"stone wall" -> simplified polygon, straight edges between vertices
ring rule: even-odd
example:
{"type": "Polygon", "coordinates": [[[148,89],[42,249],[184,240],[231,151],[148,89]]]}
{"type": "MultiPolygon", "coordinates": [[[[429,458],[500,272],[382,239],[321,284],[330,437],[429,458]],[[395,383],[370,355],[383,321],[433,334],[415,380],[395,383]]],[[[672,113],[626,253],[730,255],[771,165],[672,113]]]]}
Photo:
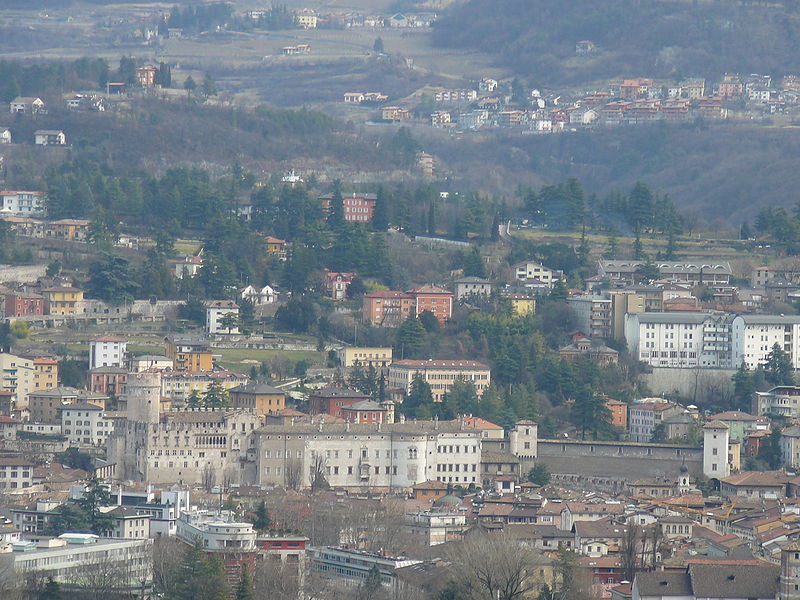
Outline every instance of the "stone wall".
{"type": "Polygon", "coordinates": [[[651,373],[641,375],[643,381],[654,395],[672,395],[676,394],[685,399],[697,402],[731,396],[733,391],[733,385],[730,379],[736,371],[727,369],[687,369],[659,367],[652,369],[651,373]]]}

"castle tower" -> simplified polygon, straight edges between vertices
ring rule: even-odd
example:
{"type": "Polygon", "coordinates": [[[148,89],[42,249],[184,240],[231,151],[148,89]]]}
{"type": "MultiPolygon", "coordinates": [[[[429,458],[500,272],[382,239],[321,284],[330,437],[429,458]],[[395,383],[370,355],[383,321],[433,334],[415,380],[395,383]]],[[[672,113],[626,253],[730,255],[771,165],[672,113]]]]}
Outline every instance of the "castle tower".
{"type": "Polygon", "coordinates": [[[531,420],[519,420],[509,432],[509,449],[512,454],[523,460],[534,460],[537,455],[538,433],[538,424],[531,420]]]}
{"type": "Polygon", "coordinates": [[[791,542],[781,548],[781,565],[779,581],[779,596],[780,600],[800,600],[800,543],[796,542],[791,542]]]}
{"type": "Polygon", "coordinates": [[[703,471],[707,478],[722,478],[730,475],[729,454],[729,429],[727,425],[720,421],[711,421],[703,427],[704,438],[703,449],[703,471]]]}
{"type": "Polygon", "coordinates": [[[156,372],[129,373],[127,381],[127,417],[128,421],[153,424],[159,422],[161,391],[161,374],[156,372]]]}

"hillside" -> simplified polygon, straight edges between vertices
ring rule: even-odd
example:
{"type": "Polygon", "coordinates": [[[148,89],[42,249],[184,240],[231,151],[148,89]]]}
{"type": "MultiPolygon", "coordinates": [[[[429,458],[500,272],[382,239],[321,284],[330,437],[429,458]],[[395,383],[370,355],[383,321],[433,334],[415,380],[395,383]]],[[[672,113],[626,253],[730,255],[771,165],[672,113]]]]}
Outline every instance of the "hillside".
{"type": "Polygon", "coordinates": [[[699,76],[715,79],[725,72],[763,73],[778,75],[796,72],[800,56],[800,23],[794,2],[762,4],[667,0],[609,0],[599,3],[589,0],[508,0],[502,3],[502,11],[494,0],[468,0],[451,8],[439,22],[434,34],[436,43],[442,47],[475,48],[496,56],[499,63],[538,86],[575,85],[622,76],[682,77],[699,76]],[[580,40],[592,40],[598,47],[598,52],[588,57],[575,57],[575,43],[580,40]]]}

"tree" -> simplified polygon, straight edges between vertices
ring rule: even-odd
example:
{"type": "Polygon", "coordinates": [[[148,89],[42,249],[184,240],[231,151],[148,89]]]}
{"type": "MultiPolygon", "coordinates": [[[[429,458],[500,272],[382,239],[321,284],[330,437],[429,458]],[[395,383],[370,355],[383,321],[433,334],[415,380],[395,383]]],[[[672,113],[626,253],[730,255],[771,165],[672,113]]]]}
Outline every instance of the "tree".
{"type": "Polygon", "coordinates": [[[737,409],[745,411],[749,410],[751,399],[756,390],[755,384],[753,380],[753,376],[747,368],[747,364],[743,362],[737,371],[732,377],[732,381],[734,385],[734,401],[737,409]]]}
{"type": "Polygon", "coordinates": [[[220,408],[228,405],[229,401],[229,393],[224,387],[219,379],[213,378],[203,396],[203,403],[206,408],[220,408]]]}
{"type": "Polygon", "coordinates": [[[636,574],[640,567],[639,550],[641,545],[642,529],[637,525],[630,522],[626,526],[620,547],[620,555],[622,562],[624,579],[632,582],[636,574]]]}
{"type": "Polygon", "coordinates": [[[246,565],[243,565],[241,569],[240,578],[236,591],[235,600],[253,600],[255,596],[249,570],[246,565]]]}
{"type": "Polygon", "coordinates": [[[579,391],[574,401],[572,409],[572,418],[574,423],[581,430],[581,439],[585,439],[586,432],[589,432],[595,440],[598,435],[611,430],[611,413],[606,404],[606,399],[602,396],[595,393],[587,386],[583,386],[579,391]]]}
{"type": "Polygon", "coordinates": [[[42,590],[37,596],[37,600],[62,600],[63,597],[61,592],[61,588],[58,582],[51,577],[48,577],[46,584],[42,590]]]}
{"type": "Polygon", "coordinates": [[[568,295],[568,289],[563,277],[561,277],[555,281],[549,295],[549,299],[556,301],[565,301],[568,295]]]}
{"type": "Polygon", "coordinates": [[[109,252],[102,252],[96,260],[92,262],[89,268],[89,280],[85,289],[89,296],[103,300],[112,305],[117,305],[134,300],[137,287],[132,280],[128,261],[120,256],[109,252]]]}
{"type": "Polygon", "coordinates": [[[450,558],[456,575],[455,579],[464,583],[476,593],[476,597],[488,600],[516,600],[527,596],[537,590],[543,582],[537,577],[538,569],[534,567],[541,559],[540,555],[529,546],[523,544],[504,533],[492,533],[488,534],[470,536],[452,550],[450,558]]]}
{"type": "Polygon", "coordinates": [[[292,298],[283,306],[278,309],[275,316],[276,324],[282,329],[299,333],[303,333],[308,332],[317,321],[317,306],[308,296],[300,295],[292,298]]]}
{"type": "Polygon", "coordinates": [[[401,358],[415,357],[421,349],[425,341],[427,332],[424,326],[420,320],[416,315],[412,314],[401,324],[397,331],[396,346],[401,358]]]}
{"type": "Polygon", "coordinates": [[[547,485],[550,481],[550,473],[546,465],[542,463],[538,463],[528,472],[528,481],[541,486],[547,485]]]}
{"type": "Polygon", "coordinates": [[[202,93],[206,98],[217,95],[217,88],[215,83],[213,79],[210,74],[206,72],[203,80],[202,87],[202,93]]]}
{"type": "Polygon", "coordinates": [[[776,342],[767,356],[763,364],[767,381],[776,385],[792,385],[794,382],[792,375],[792,363],[788,354],[781,349],[780,345],[776,342]]]}
{"type": "Polygon", "coordinates": [[[62,269],[62,265],[60,261],[56,259],[47,265],[46,272],[46,277],[54,277],[60,273],[62,269]]]}
{"type": "Polygon", "coordinates": [[[618,237],[616,229],[612,229],[609,233],[607,239],[606,248],[603,253],[603,257],[607,259],[612,260],[616,258],[618,251],[618,237]]]}
{"type": "Polygon", "coordinates": [[[633,256],[635,260],[644,260],[645,256],[643,248],[643,245],[641,241],[640,232],[639,228],[637,226],[635,233],[635,238],[633,244],[633,256]]]}
{"type": "Polygon", "coordinates": [[[232,329],[237,328],[239,324],[239,317],[236,313],[232,312],[225,313],[220,319],[219,322],[220,327],[226,330],[229,335],[232,329]]]}
{"type": "Polygon", "coordinates": [[[759,450],[758,459],[762,460],[767,463],[770,469],[775,469],[779,468],[782,462],[781,434],[781,430],[778,426],[773,425],[770,435],[764,441],[759,450]]]}
{"type": "Polygon", "coordinates": [[[111,506],[112,502],[111,496],[108,489],[97,477],[93,475],[87,481],[84,489],[83,496],[76,501],[79,506],[83,509],[87,516],[92,532],[101,536],[107,536],[113,527],[113,518],[109,513],[101,511],[101,507],[111,506]]]}
{"type": "Polygon", "coordinates": [[[88,516],[82,508],[72,502],[67,502],[60,507],[55,515],[51,518],[48,529],[50,535],[57,536],[67,532],[74,533],[91,533],[91,525],[89,521],[88,516]]]}
{"type": "Polygon", "coordinates": [[[323,489],[327,489],[329,486],[326,476],[327,461],[324,455],[318,452],[314,456],[312,460],[311,471],[311,490],[312,494],[323,489]]]}
{"type": "Polygon", "coordinates": [[[389,198],[387,197],[387,193],[384,187],[380,186],[377,191],[377,195],[372,222],[371,223],[374,230],[379,232],[383,232],[387,230],[389,225],[389,198]]]}
{"type": "Polygon", "coordinates": [[[646,262],[637,266],[635,270],[635,274],[640,280],[648,283],[656,280],[660,278],[660,269],[648,259],[646,262]]]}
{"type": "Polygon", "coordinates": [[[381,37],[377,37],[374,42],[373,47],[374,52],[379,53],[384,53],[384,43],[381,37]]]}
{"type": "Polygon", "coordinates": [[[419,315],[419,321],[425,329],[427,333],[434,333],[438,332],[441,326],[439,321],[437,317],[429,310],[423,310],[419,315]]]}
{"type": "Polygon", "coordinates": [[[486,278],[488,275],[488,271],[484,260],[477,245],[473,245],[464,260],[464,275],[465,277],[469,276],[482,278],[486,278]]]}
{"type": "Polygon", "coordinates": [[[189,75],[185,80],[183,86],[186,91],[187,91],[187,95],[191,95],[192,92],[196,89],[197,85],[193,78],[189,75]]]}
{"type": "Polygon", "coordinates": [[[259,504],[257,508],[253,525],[256,530],[263,531],[269,529],[271,522],[266,505],[266,501],[262,500],[259,504]]]}
{"type": "Polygon", "coordinates": [[[660,423],[653,428],[650,441],[653,443],[663,443],[667,441],[666,427],[664,423],[660,423]]]}
{"type": "Polygon", "coordinates": [[[422,374],[416,373],[412,381],[410,392],[400,405],[400,410],[408,417],[417,418],[430,417],[430,408],[433,402],[433,398],[430,385],[426,382],[422,374]]]}
{"type": "Polygon", "coordinates": [[[366,578],[359,587],[357,596],[359,600],[371,600],[383,595],[384,589],[383,591],[382,577],[377,564],[373,564],[368,573],[366,578]]]}

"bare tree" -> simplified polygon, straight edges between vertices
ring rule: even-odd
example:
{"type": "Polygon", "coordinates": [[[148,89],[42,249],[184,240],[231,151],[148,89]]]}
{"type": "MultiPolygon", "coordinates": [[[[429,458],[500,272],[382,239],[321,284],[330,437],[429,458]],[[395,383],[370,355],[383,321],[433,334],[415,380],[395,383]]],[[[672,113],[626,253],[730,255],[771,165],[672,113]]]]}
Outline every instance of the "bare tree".
{"type": "Polygon", "coordinates": [[[293,490],[298,490],[302,484],[302,460],[295,458],[291,458],[286,461],[285,472],[285,479],[286,487],[293,490]]]}
{"type": "Polygon", "coordinates": [[[545,583],[535,576],[537,570],[533,567],[539,560],[539,554],[529,547],[521,544],[504,533],[477,535],[470,537],[453,550],[451,558],[456,575],[455,580],[467,582],[475,600],[515,600],[534,593],[545,583]]]}
{"type": "Polygon", "coordinates": [[[329,485],[326,477],[327,461],[324,455],[318,452],[312,458],[310,478],[311,486],[311,492],[315,493],[320,490],[327,489],[329,485]]]}
{"type": "Polygon", "coordinates": [[[258,564],[253,574],[253,585],[256,598],[268,598],[272,600],[297,600],[299,595],[301,579],[300,563],[287,563],[268,557],[258,564]]]}
{"type": "Polygon", "coordinates": [[[13,554],[8,553],[0,554],[0,598],[11,600],[21,599],[24,594],[22,577],[15,570],[13,554]]]}
{"type": "Polygon", "coordinates": [[[163,597],[174,597],[177,592],[177,579],[175,575],[184,557],[186,546],[175,537],[161,536],[155,539],[153,549],[153,585],[156,593],[163,597]]]}
{"type": "Polygon", "coordinates": [[[637,525],[629,523],[626,527],[626,529],[620,545],[620,556],[623,568],[623,575],[626,580],[632,582],[636,573],[640,568],[639,554],[638,554],[642,536],[642,529],[637,525]]]}
{"type": "Polygon", "coordinates": [[[214,467],[207,461],[201,472],[201,480],[203,488],[206,492],[210,493],[212,489],[216,483],[216,473],[214,467]]]}
{"type": "Polygon", "coordinates": [[[660,524],[654,523],[651,529],[649,537],[650,547],[650,564],[649,566],[651,570],[656,570],[659,555],[663,546],[663,532],[660,524]]]}

